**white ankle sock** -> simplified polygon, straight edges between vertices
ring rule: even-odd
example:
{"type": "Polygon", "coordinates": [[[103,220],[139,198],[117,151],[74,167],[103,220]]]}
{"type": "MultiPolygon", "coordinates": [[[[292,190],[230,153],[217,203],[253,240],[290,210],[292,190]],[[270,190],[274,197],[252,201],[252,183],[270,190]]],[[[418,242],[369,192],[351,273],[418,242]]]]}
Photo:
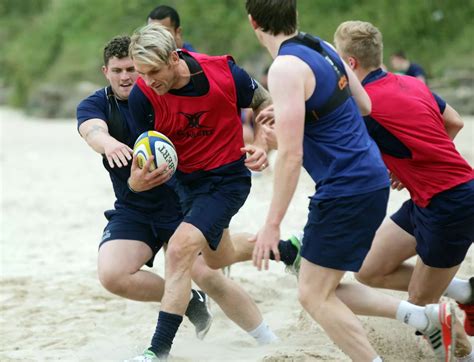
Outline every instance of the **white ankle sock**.
{"type": "Polygon", "coordinates": [[[458,362],[474,362],[474,349],[469,355],[462,357],[457,357],[456,360],[458,362]]]}
{"type": "Polygon", "coordinates": [[[277,340],[278,338],[272,331],[265,321],[262,321],[262,322],[258,327],[253,330],[248,332],[248,334],[252,336],[258,343],[259,345],[263,345],[271,343],[277,340]]]}
{"type": "Polygon", "coordinates": [[[398,307],[396,315],[396,319],[404,323],[413,327],[422,332],[426,330],[429,325],[429,321],[425,313],[425,308],[420,306],[415,305],[405,301],[401,301],[398,307]]]}
{"type": "Polygon", "coordinates": [[[380,356],[376,356],[378,357],[374,358],[372,362],[383,362],[382,358],[380,356]]]}
{"type": "Polygon", "coordinates": [[[453,279],[446,290],[444,295],[449,297],[461,303],[465,303],[469,301],[471,296],[472,291],[470,284],[468,280],[464,280],[457,278],[453,278],[453,279]]]}

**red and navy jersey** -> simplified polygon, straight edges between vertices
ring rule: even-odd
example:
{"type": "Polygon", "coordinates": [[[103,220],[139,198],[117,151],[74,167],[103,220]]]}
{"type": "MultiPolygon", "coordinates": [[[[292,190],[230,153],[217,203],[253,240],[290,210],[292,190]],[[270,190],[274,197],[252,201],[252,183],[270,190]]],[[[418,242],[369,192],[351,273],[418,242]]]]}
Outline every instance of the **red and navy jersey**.
{"type": "Polygon", "coordinates": [[[416,78],[384,72],[380,68],[367,76],[362,83],[372,102],[372,113],[366,119],[369,132],[379,146],[385,163],[389,170],[393,172],[406,187],[409,192],[414,203],[421,207],[425,207],[429,204],[432,197],[441,192],[466,182],[474,178],[474,173],[472,168],[457,151],[453,142],[449,137],[445,128],[440,103],[425,84],[416,78]]]}
{"type": "MultiPolygon", "coordinates": [[[[143,93],[152,105],[155,129],[169,137],[176,147],[179,160],[178,168],[181,172],[190,173],[197,171],[207,171],[215,169],[240,159],[242,155],[240,149],[243,145],[242,128],[238,110],[243,104],[238,104],[239,92],[235,84],[235,71],[231,71],[229,64],[231,58],[227,56],[212,56],[182,51],[180,56],[185,59],[192,73],[200,76],[192,76],[190,84],[194,88],[199,88],[198,92],[192,91],[191,93],[181,90],[172,90],[164,95],[158,95],[139,78],[135,87],[132,91],[130,98],[132,113],[139,124],[143,124],[143,119],[146,114],[146,105],[140,99],[139,93],[143,93]],[[193,69],[195,62],[199,70],[193,69]],[[203,93],[202,88],[206,89],[203,93]]],[[[255,82],[250,82],[253,92],[256,88],[255,82]]]]}

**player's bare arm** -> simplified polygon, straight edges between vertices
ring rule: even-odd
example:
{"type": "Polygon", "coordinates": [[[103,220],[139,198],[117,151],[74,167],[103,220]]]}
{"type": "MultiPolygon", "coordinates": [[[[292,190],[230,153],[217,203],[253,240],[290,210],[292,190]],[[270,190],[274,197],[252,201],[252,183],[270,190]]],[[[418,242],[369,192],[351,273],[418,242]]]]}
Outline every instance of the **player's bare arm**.
{"type": "MultiPolygon", "coordinates": [[[[248,145],[242,149],[242,152],[246,152],[249,156],[245,162],[246,166],[253,171],[260,171],[264,169],[268,166],[267,152],[269,148],[268,148],[264,139],[260,124],[254,123],[254,145],[248,145]]],[[[257,84],[250,106],[253,110],[255,117],[257,117],[262,110],[271,104],[271,98],[269,93],[257,80],[252,80],[257,84]]]]}
{"type": "Polygon", "coordinates": [[[119,167],[126,166],[131,159],[132,150],[126,145],[118,141],[109,134],[108,128],[106,122],[98,118],[94,118],[86,121],[80,125],[79,132],[92,149],[106,157],[110,167],[112,168],[116,166],[119,167]]]}
{"type": "Polygon", "coordinates": [[[302,147],[304,128],[305,104],[305,84],[307,65],[292,56],[281,56],[275,60],[269,74],[269,86],[274,100],[275,126],[279,149],[275,167],[274,188],[272,200],[265,224],[260,230],[256,237],[256,243],[253,253],[253,263],[260,271],[263,262],[264,269],[268,269],[268,263],[270,251],[274,252],[275,260],[279,260],[278,242],[280,237],[280,225],[295,191],[301,169],[303,152],[302,147]]]}
{"type": "Polygon", "coordinates": [[[442,115],[444,121],[444,125],[449,136],[453,140],[459,132],[464,126],[464,122],[458,112],[447,103],[445,109],[442,115]]]}
{"type": "Polygon", "coordinates": [[[79,131],[81,135],[89,145],[92,142],[95,137],[99,136],[104,133],[108,136],[108,128],[106,122],[98,118],[94,118],[86,121],[79,126],[79,131]]]}
{"type": "Polygon", "coordinates": [[[272,102],[270,94],[258,81],[254,80],[254,81],[258,86],[254,93],[251,103],[249,107],[252,108],[255,116],[256,118],[260,112],[261,111],[265,108],[269,106],[272,102]]]}
{"type": "Polygon", "coordinates": [[[357,77],[349,66],[343,61],[346,73],[347,73],[348,77],[349,86],[352,94],[363,116],[370,115],[372,106],[371,101],[368,95],[363,87],[357,77]]]}
{"type": "MultiPolygon", "coordinates": [[[[257,146],[263,148],[266,152],[270,149],[264,139],[264,134],[261,129],[263,122],[259,121],[261,112],[266,108],[270,106],[272,102],[270,94],[258,81],[254,80],[254,81],[258,86],[254,93],[251,103],[249,107],[253,109],[255,119],[254,128],[254,144],[257,146]]],[[[269,123],[273,123],[273,120],[269,120],[268,119],[269,123]]]]}

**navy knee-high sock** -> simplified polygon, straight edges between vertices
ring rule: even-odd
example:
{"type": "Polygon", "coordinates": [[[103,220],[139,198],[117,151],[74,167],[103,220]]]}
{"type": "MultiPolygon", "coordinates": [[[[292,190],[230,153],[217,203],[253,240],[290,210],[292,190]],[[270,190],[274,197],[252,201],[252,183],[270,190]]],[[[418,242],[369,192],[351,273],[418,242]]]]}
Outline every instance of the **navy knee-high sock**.
{"type": "Polygon", "coordinates": [[[184,317],[182,316],[161,311],[159,313],[158,322],[149,349],[150,350],[155,353],[156,356],[160,358],[167,357],[170,351],[174,338],[179,327],[184,317]]]}
{"type": "MultiPolygon", "coordinates": [[[[298,252],[295,246],[288,240],[280,240],[279,244],[278,245],[278,249],[280,253],[280,258],[282,262],[286,265],[292,265],[294,262],[298,253],[298,252]]],[[[270,259],[275,261],[275,257],[273,252],[271,250],[270,255],[270,259]]]]}

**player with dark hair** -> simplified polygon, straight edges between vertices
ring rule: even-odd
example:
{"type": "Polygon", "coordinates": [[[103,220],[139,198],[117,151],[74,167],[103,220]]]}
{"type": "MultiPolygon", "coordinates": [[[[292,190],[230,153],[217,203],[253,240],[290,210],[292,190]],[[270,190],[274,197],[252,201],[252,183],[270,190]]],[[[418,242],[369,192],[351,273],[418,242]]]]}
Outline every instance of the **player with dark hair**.
{"type": "Polygon", "coordinates": [[[422,67],[418,64],[410,61],[406,55],[404,51],[399,51],[392,54],[390,58],[391,65],[394,70],[402,74],[414,77],[426,83],[426,73],[422,67]]]}
{"type": "Polygon", "coordinates": [[[269,72],[268,83],[273,102],[278,151],[274,172],[273,196],[265,224],[257,234],[253,256],[255,266],[267,268],[271,252],[277,255],[281,224],[296,187],[302,164],[316,183],[316,192],[311,198],[307,223],[304,229],[301,252],[302,259],[298,283],[300,304],[321,325],[329,336],[351,359],[361,361],[381,361],[355,314],[378,316],[396,319],[428,333],[443,327],[444,345],[450,352],[454,346],[449,339],[454,318],[449,304],[433,304],[426,307],[420,307],[385,294],[358,283],[340,283],[347,270],[358,273],[369,250],[376,231],[385,216],[389,190],[388,173],[376,145],[369,136],[361,114],[368,115],[371,111],[370,99],[355,75],[330,45],[321,39],[298,31],[296,0],[246,0],[246,6],[250,23],[258,39],[274,59],[269,72]]]}
{"type": "Polygon", "coordinates": [[[175,40],[177,47],[180,48],[195,52],[196,51],[193,46],[189,43],[184,42],[182,38],[182,28],[180,24],[180,17],[177,11],[173,8],[169,6],[165,5],[160,5],[153,9],[150,13],[147,18],[147,23],[157,23],[167,28],[173,36],[175,40]]]}

